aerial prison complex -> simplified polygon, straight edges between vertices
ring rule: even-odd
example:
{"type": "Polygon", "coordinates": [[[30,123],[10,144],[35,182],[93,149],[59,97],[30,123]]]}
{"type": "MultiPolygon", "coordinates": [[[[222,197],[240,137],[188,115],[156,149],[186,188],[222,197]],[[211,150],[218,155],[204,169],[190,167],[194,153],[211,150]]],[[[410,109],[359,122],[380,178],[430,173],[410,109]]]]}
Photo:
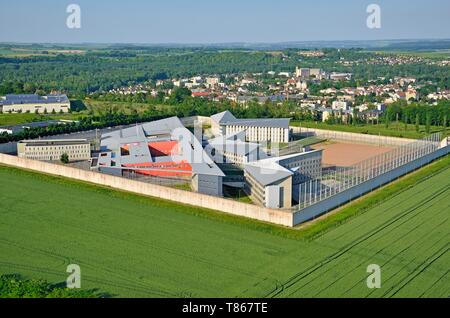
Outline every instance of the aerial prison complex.
{"type": "Polygon", "coordinates": [[[199,138],[183,125],[179,118],[172,117],[106,133],[101,136],[100,151],[95,167],[100,172],[118,176],[140,175],[161,178],[177,178],[190,180],[192,189],[200,193],[217,196],[223,196],[225,186],[242,188],[257,205],[273,208],[290,208],[296,199],[296,185],[310,178],[318,178],[321,172],[322,151],[308,151],[279,157],[268,154],[260,143],[266,140],[280,142],[289,141],[289,119],[251,119],[239,120],[228,111],[211,116],[211,127],[214,137],[209,139],[199,138]],[[242,182],[234,182],[227,176],[226,169],[222,170],[223,165],[230,165],[242,170],[242,182]]]}
{"type": "MultiPolygon", "coordinates": [[[[63,175],[103,183],[116,187],[162,198],[214,209],[284,225],[292,226],[309,220],[397,178],[450,152],[449,138],[442,140],[440,134],[434,134],[420,140],[400,140],[396,138],[332,132],[328,138],[362,143],[366,147],[380,147],[381,142],[389,142],[391,146],[377,154],[351,164],[329,168],[327,148],[305,146],[297,141],[289,142],[298,132],[289,125],[290,119],[238,119],[227,111],[209,117],[167,118],[117,129],[105,129],[98,140],[97,132],[95,147],[87,139],[73,139],[69,136],[59,139],[24,140],[17,143],[17,157],[43,161],[60,161],[65,153],[69,160],[69,167],[60,166],[53,168],[42,162],[16,161],[28,167],[36,163],[42,164],[38,171],[64,171],[63,175]],[[201,136],[190,127],[192,119],[197,122],[207,123],[201,136]],[[224,200],[219,197],[240,197],[243,191],[254,204],[243,203],[238,200],[224,200]],[[278,143],[290,143],[278,152],[276,148],[278,143]],[[171,189],[161,186],[162,183],[179,189],[171,189]],[[180,191],[188,187],[192,192],[180,191]],[[135,179],[125,181],[121,178],[135,179]]],[[[316,131],[314,136],[328,136],[329,131],[316,131]]],[[[11,163],[10,156],[0,155],[0,160],[11,163]]],[[[310,136],[311,132],[307,130],[302,136],[310,136]]]]}

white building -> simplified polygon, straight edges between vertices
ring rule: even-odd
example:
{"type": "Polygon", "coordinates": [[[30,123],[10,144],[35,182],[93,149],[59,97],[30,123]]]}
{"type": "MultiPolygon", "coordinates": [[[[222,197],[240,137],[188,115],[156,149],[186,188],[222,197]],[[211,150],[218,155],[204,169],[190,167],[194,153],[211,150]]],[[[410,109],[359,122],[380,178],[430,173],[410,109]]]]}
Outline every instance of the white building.
{"type": "Polygon", "coordinates": [[[40,96],[36,94],[21,94],[19,95],[7,95],[0,98],[0,110],[4,113],[46,113],[46,112],[50,113],[54,112],[59,113],[61,112],[65,113],[69,112],[70,108],[70,102],[67,96],[58,94],[51,95],[45,96],[40,96]]]}
{"type": "Polygon", "coordinates": [[[18,142],[17,149],[18,157],[23,158],[45,161],[60,161],[62,154],[67,154],[70,161],[76,161],[89,160],[91,157],[91,144],[85,139],[67,139],[62,140],[27,140],[18,142]]]}
{"type": "Polygon", "coordinates": [[[252,200],[256,204],[270,208],[288,208],[292,207],[292,202],[299,201],[299,185],[304,182],[311,179],[318,179],[321,177],[322,165],[322,150],[316,150],[307,152],[294,154],[278,157],[269,158],[249,163],[244,166],[245,174],[245,190],[252,200]]]}
{"type": "Polygon", "coordinates": [[[290,134],[290,130],[289,125],[290,119],[281,118],[271,119],[273,118],[251,119],[237,119],[229,110],[221,113],[211,116],[211,127],[213,132],[216,136],[225,135],[232,135],[245,130],[246,136],[246,141],[259,143],[264,142],[285,143],[289,142],[290,134]]]}
{"type": "Polygon", "coordinates": [[[332,105],[332,109],[335,110],[349,110],[350,108],[347,102],[345,101],[333,101],[332,105]]]}
{"type": "Polygon", "coordinates": [[[308,79],[311,75],[310,70],[309,68],[302,68],[296,67],[296,77],[304,79],[308,79]]]}
{"type": "Polygon", "coordinates": [[[214,87],[218,85],[220,81],[219,77],[207,77],[206,79],[206,83],[208,86],[209,87],[214,87]]]}
{"type": "Polygon", "coordinates": [[[266,158],[267,154],[263,151],[261,149],[260,145],[256,143],[250,143],[245,141],[245,131],[242,131],[235,134],[217,137],[208,141],[208,144],[205,149],[216,163],[231,163],[242,167],[244,164],[266,158]]]}

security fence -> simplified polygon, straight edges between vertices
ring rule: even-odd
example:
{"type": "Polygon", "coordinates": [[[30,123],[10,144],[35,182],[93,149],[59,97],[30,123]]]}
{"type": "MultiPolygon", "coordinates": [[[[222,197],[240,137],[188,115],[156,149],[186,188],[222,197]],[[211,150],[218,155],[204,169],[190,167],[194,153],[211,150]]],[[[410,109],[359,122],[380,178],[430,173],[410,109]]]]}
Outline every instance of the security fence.
{"type": "Polygon", "coordinates": [[[290,127],[293,138],[294,137],[317,137],[326,139],[337,140],[354,143],[371,144],[381,146],[399,146],[407,144],[412,142],[415,140],[410,139],[377,135],[373,135],[330,130],[312,128],[298,127],[290,127]]]}
{"type": "Polygon", "coordinates": [[[348,189],[359,185],[367,181],[389,172],[408,163],[425,156],[438,150],[441,146],[441,133],[436,133],[423,139],[412,142],[398,147],[388,152],[367,159],[351,166],[343,167],[339,167],[323,169],[321,178],[308,181],[295,186],[293,190],[298,192],[298,197],[299,205],[295,206],[293,210],[299,210],[315,204],[348,189]]]}

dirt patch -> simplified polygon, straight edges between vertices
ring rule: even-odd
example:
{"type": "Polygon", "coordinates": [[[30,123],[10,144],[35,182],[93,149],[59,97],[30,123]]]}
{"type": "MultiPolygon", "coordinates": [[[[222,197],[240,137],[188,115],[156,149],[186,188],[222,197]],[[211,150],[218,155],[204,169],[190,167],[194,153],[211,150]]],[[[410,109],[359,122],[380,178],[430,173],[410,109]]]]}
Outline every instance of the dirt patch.
{"type": "Polygon", "coordinates": [[[323,143],[312,146],[313,149],[323,149],[323,160],[322,162],[324,166],[350,166],[359,162],[367,159],[374,156],[388,152],[393,149],[393,147],[359,144],[336,142],[338,143],[323,143]]]}

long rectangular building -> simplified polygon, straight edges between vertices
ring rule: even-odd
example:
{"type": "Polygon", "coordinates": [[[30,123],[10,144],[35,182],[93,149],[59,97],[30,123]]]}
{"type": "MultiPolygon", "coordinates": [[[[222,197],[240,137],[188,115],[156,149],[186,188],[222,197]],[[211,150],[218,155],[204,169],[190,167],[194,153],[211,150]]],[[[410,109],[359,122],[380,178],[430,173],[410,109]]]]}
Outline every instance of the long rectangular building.
{"type": "Polygon", "coordinates": [[[70,101],[66,95],[62,94],[52,94],[45,96],[40,96],[36,94],[21,94],[15,95],[11,94],[1,97],[0,98],[0,111],[4,113],[46,113],[50,113],[54,112],[59,113],[67,113],[70,109],[70,101]]]}
{"type": "Polygon", "coordinates": [[[60,161],[62,154],[67,154],[69,161],[78,161],[89,160],[91,157],[91,147],[90,142],[85,139],[61,139],[57,140],[26,140],[18,142],[17,149],[18,157],[43,161],[60,161]]]}
{"type": "Polygon", "coordinates": [[[212,131],[216,136],[225,135],[231,135],[245,130],[246,137],[246,141],[261,143],[265,142],[272,143],[288,143],[290,138],[289,118],[272,118],[250,119],[237,119],[230,111],[225,111],[211,116],[211,125],[212,131]]]}
{"type": "Polygon", "coordinates": [[[290,208],[293,202],[298,201],[298,185],[301,183],[311,179],[316,179],[320,178],[322,169],[322,150],[315,150],[306,152],[293,154],[279,157],[273,157],[249,163],[244,166],[245,174],[245,189],[255,204],[271,208],[290,208]]]}

